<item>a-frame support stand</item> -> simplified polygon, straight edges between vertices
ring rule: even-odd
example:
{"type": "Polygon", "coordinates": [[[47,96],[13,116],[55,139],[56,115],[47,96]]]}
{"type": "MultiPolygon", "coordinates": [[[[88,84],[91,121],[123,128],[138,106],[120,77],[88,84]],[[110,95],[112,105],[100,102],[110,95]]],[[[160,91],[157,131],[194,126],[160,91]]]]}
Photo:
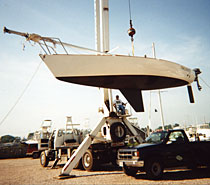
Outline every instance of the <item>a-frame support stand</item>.
{"type": "Polygon", "coordinates": [[[86,138],[85,138],[76,151],[70,158],[63,168],[61,172],[60,177],[66,176],[70,176],[70,174],[73,169],[79,161],[91,144],[93,140],[96,136],[97,134],[100,130],[102,126],[106,123],[113,122],[121,120],[121,122],[123,122],[134,136],[139,143],[143,142],[142,141],[142,138],[140,137],[136,131],[132,126],[130,122],[125,118],[127,117],[112,118],[114,117],[104,117],[99,123],[86,138]]]}

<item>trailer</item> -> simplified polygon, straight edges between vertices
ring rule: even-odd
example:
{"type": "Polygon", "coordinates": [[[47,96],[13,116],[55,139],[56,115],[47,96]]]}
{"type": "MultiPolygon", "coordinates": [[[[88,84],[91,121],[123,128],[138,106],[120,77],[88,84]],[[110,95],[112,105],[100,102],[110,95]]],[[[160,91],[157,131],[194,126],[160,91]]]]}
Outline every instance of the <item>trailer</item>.
{"type": "MultiPolygon", "coordinates": [[[[125,146],[125,140],[127,131],[125,126],[121,123],[119,117],[110,119],[113,123],[111,127],[112,132],[110,132],[110,127],[106,124],[103,125],[101,129],[93,140],[91,144],[85,152],[79,161],[74,168],[78,168],[83,169],[90,171],[96,169],[100,164],[109,163],[111,162],[114,165],[116,165],[117,153],[118,149],[125,146]]],[[[84,133],[80,130],[73,128],[72,122],[71,117],[67,117],[66,129],[58,129],[54,130],[49,139],[49,148],[41,153],[40,158],[40,163],[43,167],[47,167],[50,161],[54,161],[52,167],[55,168],[58,162],[63,161],[68,161],[72,155],[73,155],[84,139],[84,138],[90,134],[89,132],[84,133]]]]}
{"type": "Polygon", "coordinates": [[[48,149],[49,138],[52,132],[51,130],[52,122],[51,120],[44,120],[41,125],[41,129],[38,131],[29,134],[28,137],[29,140],[24,143],[27,145],[27,150],[26,154],[27,156],[31,156],[35,159],[40,157],[41,152],[47,149],[48,149]]]}

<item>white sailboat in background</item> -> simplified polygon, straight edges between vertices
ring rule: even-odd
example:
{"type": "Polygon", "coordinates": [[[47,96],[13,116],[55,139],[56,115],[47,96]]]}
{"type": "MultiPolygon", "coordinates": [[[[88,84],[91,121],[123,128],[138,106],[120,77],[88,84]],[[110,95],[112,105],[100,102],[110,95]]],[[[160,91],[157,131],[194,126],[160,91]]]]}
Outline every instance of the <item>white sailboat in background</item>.
{"type": "MultiPolygon", "coordinates": [[[[104,44],[98,46],[97,51],[69,44],[62,42],[58,39],[45,37],[35,34],[30,34],[14,31],[4,28],[4,33],[11,33],[23,36],[28,40],[34,41],[40,45],[46,54],[40,55],[42,59],[56,78],[63,81],[73,83],[90,86],[114,89],[119,89],[134,109],[135,111],[140,112],[144,111],[142,96],[141,90],[150,90],[167,88],[183,86],[187,85],[191,104],[195,102],[194,101],[191,85],[193,81],[198,81],[197,75],[201,73],[199,69],[192,70],[182,65],[170,61],[153,58],[121,55],[112,55],[108,53],[109,49],[109,28],[108,1],[101,1],[100,6],[96,3],[99,1],[95,1],[96,29],[96,42],[104,44]],[[65,46],[75,47],[81,49],[95,52],[95,54],[88,55],[80,54],[82,55],[69,54],[65,48],[65,46]],[[57,54],[53,46],[50,46],[50,43],[54,45],[58,44],[62,46],[66,54],[57,54]],[[101,32],[97,27],[102,26],[101,32]]],[[[198,86],[200,88],[199,83],[198,86]]]]}

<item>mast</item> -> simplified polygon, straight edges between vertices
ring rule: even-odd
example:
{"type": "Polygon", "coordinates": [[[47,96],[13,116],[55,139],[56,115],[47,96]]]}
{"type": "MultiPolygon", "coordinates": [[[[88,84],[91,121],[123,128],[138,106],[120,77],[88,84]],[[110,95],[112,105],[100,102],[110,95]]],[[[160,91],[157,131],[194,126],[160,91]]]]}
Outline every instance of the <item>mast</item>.
{"type": "Polygon", "coordinates": [[[104,52],[108,52],[109,50],[109,11],[108,0],[100,0],[100,28],[101,44],[101,51],[104,52]]]}
{"type": "Polygon", "coordinates": [[[95,48],[99,53],[101,50],[101,43],[100,28],[100,11],[99,0],[95,0],[94,4],[95,16],[95,48]]]}
{"type": "Polygon", "coordinates": [[[95,9],[95,40],[96,48],[98,52],[108,52],[109,50],[109,11],[108,0],[95,0],[95,5],[94,3],[95,9]]]}
{"type": "MultiPolygon", "coordinates": [[[[161,118],[162,126],[162,130],[166,130],[164,129],[165,127],[165,125],[163,113],[162,102],[161,97],[160,90],[158,90],[159,101],[160,107],[161,118]]],[[[152,45],[153,57],[154,58],[156,59],[156,56],[155,45],[153,41],[152,45]]]]}
{"type": "MultiPolygon", "coordinates": [[[[108,0],[95,0],[95,5],[94,3],[95,9],[95,42],[96,46],[95,46],[98,52],[102,52],[106,53],[109,52],[109,11],[108,0]]],[[[104,102],[109,102],[109,104],[107,104],[105,103],[110,112],[114,111],[113,110],[113,106],[112,91],[111,89],[103,89],[104,93],[103,92],[104,98],[104,102]]]]}

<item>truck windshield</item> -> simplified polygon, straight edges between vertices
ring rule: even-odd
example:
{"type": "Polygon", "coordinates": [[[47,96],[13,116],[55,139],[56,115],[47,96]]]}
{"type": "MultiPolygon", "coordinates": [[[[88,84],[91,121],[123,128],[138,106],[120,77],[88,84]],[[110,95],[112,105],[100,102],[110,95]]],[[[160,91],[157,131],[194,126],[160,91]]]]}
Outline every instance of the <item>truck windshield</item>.
{"type": "Polygon", "coordinates": [[[153,133],[148,137],[145,139],[145,143],[157,143],[162,142],[167,135],[167,132],[155,132],[153,133]]]}

